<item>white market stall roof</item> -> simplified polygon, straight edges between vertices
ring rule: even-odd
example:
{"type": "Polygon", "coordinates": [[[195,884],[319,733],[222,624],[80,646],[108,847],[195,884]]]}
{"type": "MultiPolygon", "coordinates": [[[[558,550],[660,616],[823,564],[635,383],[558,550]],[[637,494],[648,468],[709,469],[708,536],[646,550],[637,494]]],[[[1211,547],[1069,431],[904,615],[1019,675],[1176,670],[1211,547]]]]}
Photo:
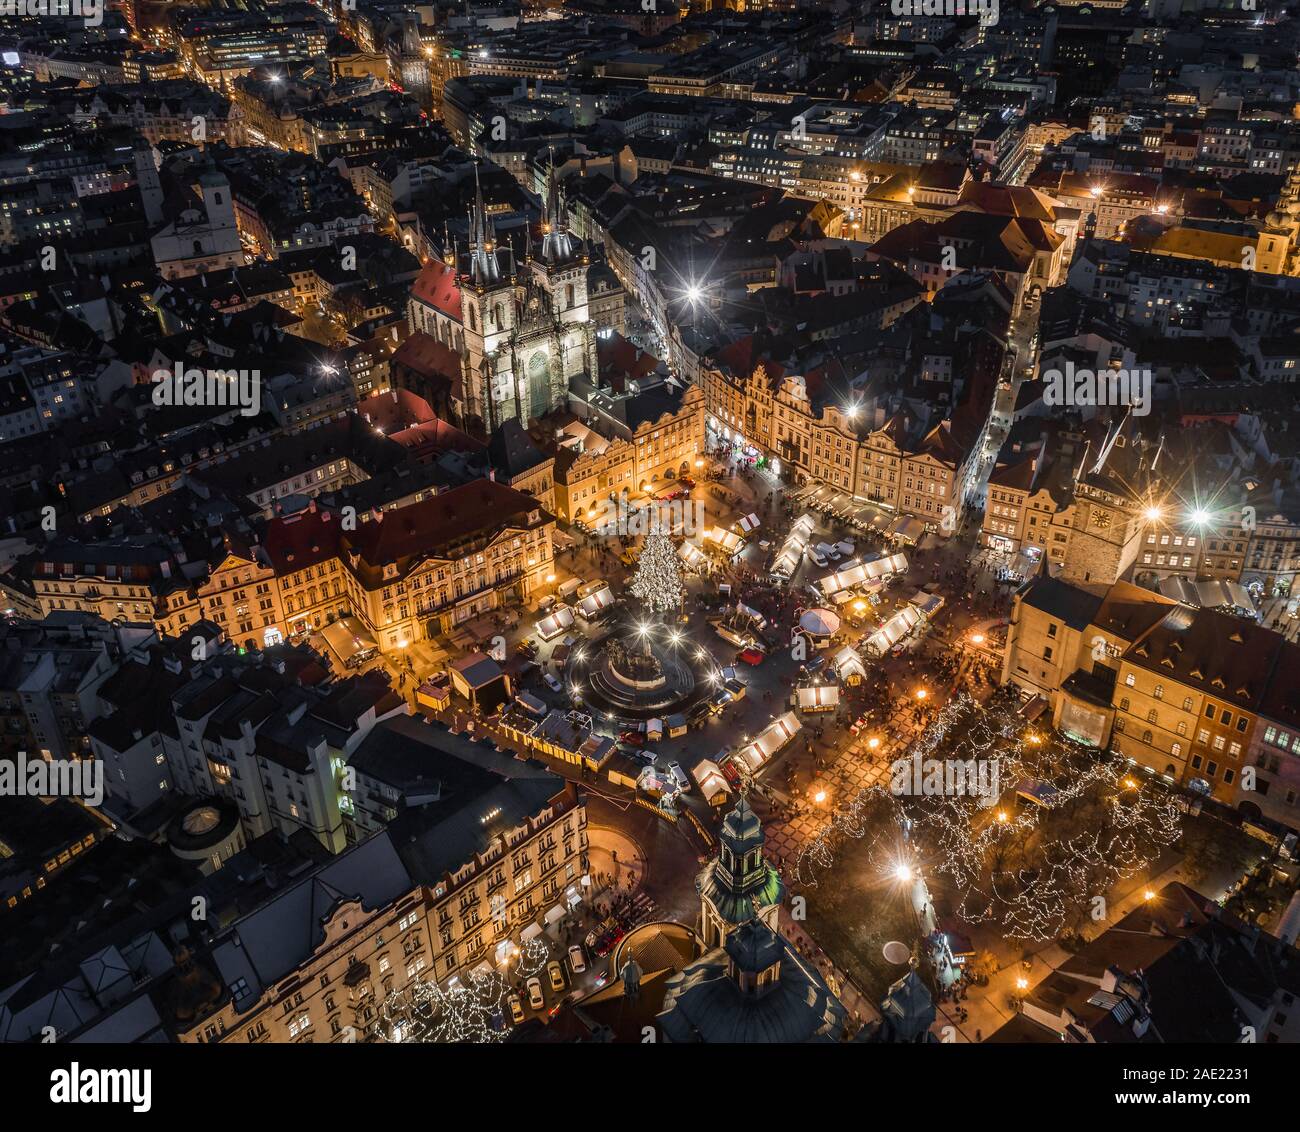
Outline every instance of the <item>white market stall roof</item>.
{"type": "Polygon", "coordinates": [[[845,646],[833,657],[832,666],[841,678],[856,674],[862,676],[866,676],[866,668],[863,659],[853,647],[845,646]]]}
{"type": "Polygon", "coordinates": [[[788,539],[796,537],[806,540],[816,527],[816,521],[811,514],[805,512],[794,522],[788,535],[788,539]]]}
{"type": "Polygon", "coordinates": [[[716,763],[707,759],[703,759],[693,769],[691,773],[703,796],[706,800],[714,798],[718,795],[729,793],[729,784],[716,763]]]}
{"type": "Polygon", "coordinates": [[[750,513],[741,519],[737,525],[739,526],[742,534],[747,534],[756,529],[761,525],[759,518],[756,514],[750,513]]]}
{"type": "Polygon", "coordinates": [[[752,773],[760,768],[787,744],[802,727],[802,723],[793,712],[786,712],[773,721],[749,743],[741,747],[736,753],[743,761],[752,773]]]}
{"type": "Polygon", "coordinates": [[[788,578],[793,574],[795,568],[798,564],[802,551],[799,546],[786,543],[771,568],[771,574],[788,578]]]}
{"type": "Polygon", "coordinates": [[[608,584],[602,583],[598,588],[580,598],[577,604],[578,611],[586,618],[591,618],[614,602],[614,596],[608,584]]]}
{"type": "Polygon", "coordinates": [[[729,556],[733,556],[743,548],[744,540],[735,533],[715,525],[703,534],[704,539],[715,544],[729,556]]]}
{"type": "Polygon", "coordinates": [[[758,611],[738,601],[737,606],[737,612],[749,618],[756,623],[759,628],[766,627],[766,618],[758,611]]]}
{"type": "Polygon", "coordinates": [[[704,552],[696,545],[688,541],[684,541],[679,548],[678,554],[688,569],[698,570],[705,566],[708,560],[704,552]]]}
{"type": "Polygon", "coordinates": [[[814,608],[804,612],[800,619],[800,628],[811,636],[820,637],[826,637],[833,636],[839,629],[841,624],[839,615],[828,609],[822,608],[814,608]]]}
{"type": "Polygon", "coordinates": [[[907,636],[920,620],[921,615],[914,606],[909,605],[902,608],[887,620],[884,625],[867,639],[867,650],[874,655],[881,655],[907,636]]]}
{"type": "Polygon", "coordinates": [[[866,580],[868,576],[865,566],[861,562],[852,561],[843,565],[838,569],[822,578],[816,584],[819,590],[828,597],[832,597],[866,580]]]}
{"type": "Polygon", "coordinates": [[[546,616],[536,623],[536,631],[543,640],[550,640],[572,626],[574,622],[573,611],[568,605],[560,605],[555,608],[546,616]]]}
{"type": "Polygon", "coordinates": [[[870,580],[882,578],[893,574],[906,572],[908,565],[907,555],[900,553],[887,556],[873,560],[864,564],[865,579],[870,580]]]}
{"type": "Polygon", "coordinates": [[[804,687],[797,689],[797,701],[800,708],[806,710],[812,708],[829,708],[837,706],[839,702],[840,690],[836,684],[814,687],[804,687]]]}

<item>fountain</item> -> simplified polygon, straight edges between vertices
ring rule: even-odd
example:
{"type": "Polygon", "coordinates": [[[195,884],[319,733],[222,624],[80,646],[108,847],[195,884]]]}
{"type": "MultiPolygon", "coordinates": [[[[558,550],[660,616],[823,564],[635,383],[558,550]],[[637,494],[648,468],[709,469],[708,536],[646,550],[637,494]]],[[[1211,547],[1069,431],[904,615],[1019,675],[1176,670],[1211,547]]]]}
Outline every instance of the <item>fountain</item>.
{"type": "Polygon", "coordinates": [[[570,666],[570,679],[584,704],[595,710],[633,721],[684,711],[713,689],[707,678],[715,666],[710,655],[681,632],[642,625],[624,625],[600,643],[576,655],[570,666]]]}

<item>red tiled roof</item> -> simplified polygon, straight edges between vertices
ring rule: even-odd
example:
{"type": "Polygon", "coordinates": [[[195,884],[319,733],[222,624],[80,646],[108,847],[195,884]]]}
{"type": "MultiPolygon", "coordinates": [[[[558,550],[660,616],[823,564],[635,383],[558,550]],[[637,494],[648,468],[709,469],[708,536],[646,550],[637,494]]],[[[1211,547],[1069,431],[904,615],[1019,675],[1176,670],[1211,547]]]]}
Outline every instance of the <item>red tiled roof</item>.
{"type": "Polygon", "coordinates": [[[328,511],[308,509],[293,515],[272,519],[267,525],[263,540],[263,546],[277,575],[290,574],[339,555],[340,519],[328,511]]]}
{"type": "Polygon", "coordinates": [[[422,269],[412,286],[412,293],[414,297],[457,321],[462,320],[462,300],[454,269],[438,260],[433,260],[422,269]]]}
{"type": "Polygon", "coordinates": [[[425,332],[417,330],[410,335],[392,355],[391,364],[404,366],[423,375],[442,374],[458,382],[461,375],[461,359],[456,351],[425,332]]]}

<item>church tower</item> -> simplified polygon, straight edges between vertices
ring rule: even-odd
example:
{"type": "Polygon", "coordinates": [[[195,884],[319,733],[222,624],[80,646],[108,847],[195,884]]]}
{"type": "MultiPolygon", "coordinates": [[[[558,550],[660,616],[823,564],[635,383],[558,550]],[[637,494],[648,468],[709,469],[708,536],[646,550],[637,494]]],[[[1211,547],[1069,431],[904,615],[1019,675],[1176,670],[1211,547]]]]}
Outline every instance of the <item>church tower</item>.
{"type": "Polygon", "coordinates": [[[779,906],[785,894],[785,887],[777,872],[767,861],[763,853],[765,839],[761,823],[743,796],[725,819],[721,831],[719,856],[709,863],[697,878],[697,887],[701,896],[700,936],[705,950],[721,946],[733,929],[756,918],[775,931],[779,906]]]}
{"type": "Polygon", "coordinates": [[[480,418],[489,434],[506,418],[517,415],[515,405],[517,397],[511,366],[510,339],[516,323],[514,261],[509,249],[498,246],[494,224],[486,209],[476,166],[474,204],[469,217],[469,242],[458,271],[464,333],[464,371],[467,415],[480,418]]]}
{"type": "Polygon", "coordinates": [[[594,380],[598,371],[594,328],[588,309],[587,277],[590,261],[582,242],[570,229],[567,212],[556,176],[553,154],[546,180],[540,254],[531,264],[536,284],[548,294],[557,336],[558,354],[555,367],[561,388],[556,390],[567,400],[568,379],[586,375],[594,380]]]}
{"type": "Polygon", "coordinates": [[[1137,559],[1143,530],[1141,479],[1147,470],[1130,432],[1126,435],[1131,416],[1127,414],[1111,430],[1095,463],[1089,466],[1086,452],[1083,462],[1085,470],[1076,483],[1074,493],[1074,517],[1060,574],[1063,580],[1078,584],[1110,585],[1126,575],[1137,559]]]}

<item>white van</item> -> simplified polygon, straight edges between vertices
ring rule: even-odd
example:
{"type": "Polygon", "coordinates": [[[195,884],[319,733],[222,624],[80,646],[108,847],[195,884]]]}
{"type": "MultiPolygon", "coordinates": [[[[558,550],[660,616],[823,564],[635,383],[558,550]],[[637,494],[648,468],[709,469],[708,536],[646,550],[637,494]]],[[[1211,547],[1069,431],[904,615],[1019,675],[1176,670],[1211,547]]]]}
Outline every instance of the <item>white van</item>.
{"type": "Polygon", "coordinates": [[[825,569],[829,564],[827,559],[821,550],[820,546],[816,547],[809,545],[805,552],[808,559],[817,566],[825,569]]]}

